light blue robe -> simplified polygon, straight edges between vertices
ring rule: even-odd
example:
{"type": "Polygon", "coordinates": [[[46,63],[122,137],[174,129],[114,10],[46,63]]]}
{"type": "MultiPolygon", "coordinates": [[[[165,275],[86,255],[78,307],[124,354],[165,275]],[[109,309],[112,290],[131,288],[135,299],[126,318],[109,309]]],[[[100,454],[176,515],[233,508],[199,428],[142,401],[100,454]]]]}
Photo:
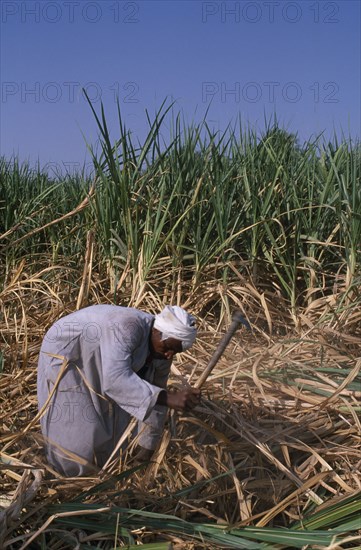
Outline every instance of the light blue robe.
{"type": "Polygon", "coordinates": [[[171,361],[165,360],[154,360],[147,365],[146,374],[143,380],[137,373],[145,364],[150,351],[149,342],[154,316],[132,308],[108,305],[94,305],[75,312],[57,321],[45,335],[40,352],[38,367],[38,401],[40,410],[46,402],[63,365],[65,369],[41,421],[41,427],[45,442],[48,461],[61,474],[67,476],[80,476],[89,474],[105,464],[127,426],[132,415],[141,422],[139,444],[148,449],[155,449],[162,433],[167,407],[155,405],[160,391],[166,387],[171,361]],[[75,460],[69,452],[81,458],[75,460]]]}

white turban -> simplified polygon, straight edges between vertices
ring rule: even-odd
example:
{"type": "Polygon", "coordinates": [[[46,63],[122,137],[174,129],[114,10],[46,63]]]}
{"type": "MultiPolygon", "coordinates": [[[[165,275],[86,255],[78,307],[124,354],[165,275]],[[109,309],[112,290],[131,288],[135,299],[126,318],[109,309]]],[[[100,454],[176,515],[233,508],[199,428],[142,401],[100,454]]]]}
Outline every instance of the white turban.
{"type": "Polygon", "coordinates": [[[184,351],[190,348],[193,344],[196,338],[197,330],[195,324],[195,318],[189,314],[182,308],[178,306],[166,306],[161,313],[155,316],[154,328],[162,332],[162,339],[173,338],[182,341],[182,350],[184,351]]]}

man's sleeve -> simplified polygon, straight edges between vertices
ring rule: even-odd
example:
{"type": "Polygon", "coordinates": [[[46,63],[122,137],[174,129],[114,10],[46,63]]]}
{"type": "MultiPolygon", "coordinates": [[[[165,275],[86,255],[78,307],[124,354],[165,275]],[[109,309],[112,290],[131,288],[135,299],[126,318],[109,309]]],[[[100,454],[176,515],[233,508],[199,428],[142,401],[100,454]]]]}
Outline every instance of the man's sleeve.
{"type": "Polygon", "coordinates": [[[127,412],[131,415],[142,421],[148,417],[155,406],[161,388],[141,379],[132,369],[132,353],[144,340],[144,328],[139,324],[133,323],[127,327],[114,325],[102,332],[101,349],[101,358],[103,385],[104,394],[111,399],[127,412]]]}
{"type": "MultiPolygon", "coordinates": [[[[156,405],[155,406],[147,418],[142,422],[138,422],[138,444],[142,447],[149,450],[154,450],[157,446],[162,436],[168,408],[166,406],[156,405]]],[[[152,365],[147,374],[146,379],[151,381],[153,384],[161,389],[166,389],[171,365],[171,361],[159,361],[152,361],[152,365]]]]}

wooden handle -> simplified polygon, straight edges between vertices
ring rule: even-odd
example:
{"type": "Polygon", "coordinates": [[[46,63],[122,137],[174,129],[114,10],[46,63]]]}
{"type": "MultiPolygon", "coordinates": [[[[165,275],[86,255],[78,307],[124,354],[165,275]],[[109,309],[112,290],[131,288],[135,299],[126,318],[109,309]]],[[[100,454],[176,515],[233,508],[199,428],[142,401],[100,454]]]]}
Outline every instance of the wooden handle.
{"type": "Polygon", "coordinates": [[[232,322],[227,332],[223,337],[205,369],[197,381],[194,387],[200,388],[204,383],[216,365],[218,361],[224,352],[233,336],[242,323],[250,330],[251,330],[249,323],[246,321],[239,310],[234,312],[232,318],[232,322]]]}

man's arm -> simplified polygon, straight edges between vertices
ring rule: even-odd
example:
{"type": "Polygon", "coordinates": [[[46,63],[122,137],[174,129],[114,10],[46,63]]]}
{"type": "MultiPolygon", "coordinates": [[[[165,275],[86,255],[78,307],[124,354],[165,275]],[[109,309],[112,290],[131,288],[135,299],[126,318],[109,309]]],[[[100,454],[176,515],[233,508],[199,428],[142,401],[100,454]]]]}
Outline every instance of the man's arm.
{"type": "Polygon", "coordinates": [[[109,397],[123,409],[131,415],[135,417],[139,420],[143,420],[148,417],[155,406],[161,389],[147,381],[140,378],[132,369],[133,355],[139,348],[144,341],[144,333],[143,328],[140,323],[133,322],[126,335],[123,325],[114,323],[115,324],[105,327],[102,331],[101,343],[100,347],[103,389],[105,396],[109,397]]]}

